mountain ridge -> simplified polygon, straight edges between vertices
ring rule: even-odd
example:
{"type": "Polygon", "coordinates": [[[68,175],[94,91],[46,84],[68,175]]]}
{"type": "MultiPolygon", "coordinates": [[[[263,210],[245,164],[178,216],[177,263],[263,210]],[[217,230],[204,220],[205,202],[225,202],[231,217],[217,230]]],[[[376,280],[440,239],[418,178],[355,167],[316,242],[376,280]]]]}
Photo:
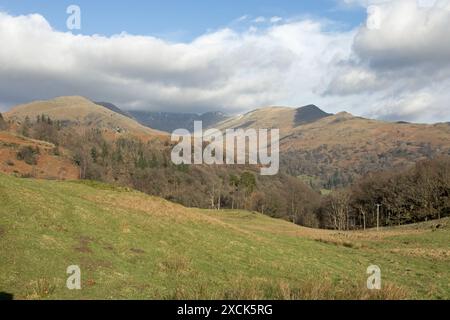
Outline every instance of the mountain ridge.
{"type": "Polygon", "coordinates": [[[95,103],[85,97],[77,96],[64,96],[48,100],[41,100],[19,105],[14,107],[4,114],[7,119],[22,123],[27,119],[35,120],[38,116],[45,115],[56,121],[61,121],[64,125],[68,125],[76,127],[90,127],[105,130],[112,134],[120,134],[129,133],[138,136],[143,136],[166,135],[166,133],[141,125],[135,120],[101,105],[95,103]]]}
{"type": "MultiPolygon", "coordinates": [[[[280,129],[280,171],[293,176],[305,176],[318,178],[321,187],[331,188],[348,185],[355,179],[370,172],[403,168],[411,166],[418,161],[429,159],[437,156],[450,154],[450,126],[446,123],[430,124],[396,123],[358,117],[346,112],[329,114],[313,104],[298,108],[273,106],[253,110],[245,114],[228,118],[217,123],[215,116],[224,117],[222,113],[208,113],[203,115],[211,116],[210,125],[204,123],[204,128],[211,127],[224,131],[228,129],[280,129]]],[[[147,140],[155,136],[169,137],[168,133],[151,129],[130,118],[81,97],[61,97],[47,101],[40,101],[18,106],[5,114],[7,120],[16,120],[23,121],[27,116],[33,120],[37,116],[45,114],[56,120],[71,120],[75,128],[101,128],[114,138],[128,132],[142,139],[147,140]]],[[[168,117],[173,128],[183,128],[192,130],[183,114],[179,115],[166,113],[153,113],[158,116],[151,120],[168,117]]],[[[198,115],[188,117],[191,125],[198,115]]]]}
{"type": "Polygon", "coordinates": [[[329,189],[340,186],[347,186],[355,179],[370,172],[395,169],[405,169],[422,160],[429,159],[442,155],[450,155],[450,125],[443,123],[429,124],[399,123],[370,119],[356,116],[344,111],[334,114],[327,113],[313,104],[298,108],[278,107],[268,107],[254,110],[242,115],[231,118],[217,125],[218,129],[224,130],[233,128],[250,129],[280,129],[280,170],[294,176],[311,177],[319,180],[317,188],[325,188],[329,189]]]}
{"type": "Polygon", "coordinates": [[[186,129],[192,132],[194,129],[194,121],[202,121],[204,128],[213,126],[217,123],[229,118],[226,114],[218,111],[213,111],[200,114],[194,113],[174,113],[168,112],[146,111],[132,110],[127,112],[140,123],[143,125],[167,132],[172,132],[177,129],[186,129]]]}
{"type": "Polygon", "coordinates": [[[112,111],[120,114],[127,117],[132,119],[135,120],[132,115],[118,107],[115,104],[107,102],[98,102],[92,101],[96,104],[104,107],[112,111]]]}

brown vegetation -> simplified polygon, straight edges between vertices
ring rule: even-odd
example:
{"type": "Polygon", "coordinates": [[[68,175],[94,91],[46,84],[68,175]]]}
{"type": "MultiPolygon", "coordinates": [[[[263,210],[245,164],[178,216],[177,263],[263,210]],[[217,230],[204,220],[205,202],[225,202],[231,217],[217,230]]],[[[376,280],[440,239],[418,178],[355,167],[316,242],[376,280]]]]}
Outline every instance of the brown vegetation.
{"type": "Polygon", "coordinates": [[[279,128],[281,137],[280,146],[280,167],[283,172],[293,176],[307,176],[315,178],[311,185],[318,190],[322,188],[331,189],[350,185],[357,179],[371,172],[393,169],[397,170],[412,166],[419,161],[450,154],[450,123],[431,124],[396,123],[360,118],[344,112],[333,115],[328,115],[316,107],[309,111],[307,106],[299,109],[280,107],[271,107],[259,109],[217,124],[218,129],[241,128],[246,129],[279,128]],[[318,119],[310,121],[309,116],[319,114],[318,119]]]}
{"type": "Polygon", "coordinates": [[[346,230],[358,228],[363,229],[378,226],[398,225],[442,218],[450,215],[450,157],[441,157],[436,159],[419,162],[414,168],[402,172],[390,171],[370,174],[359,180],[347,189],[336,191],[325,197],[321,206],[318,211],[322,226],[339,230],[346,230]]]}
{"type": "Polygon", "coordinates": [[[253,128],[283,128],[281,146],[282,173],[272,177],[259,176],[256,166],[238,166],[174,165],[170,160],[171,143],[166,136],[160,136],[150,129],[144,128],[133,120],[79,97],[67,97],[15,107],[9,114],[9,126],[25,138],[9,134],[0,149],[1,171],[35,177],[66,178],[74,177],[74,167],[77,178],[95,180],[133,188],[186,206],[215,209],[245,209],[288,220],[304,226],[329,228],[339,230],[362,229],[436,219],[449,215],[449,159],[437,157],[450,151],[450,128],[449,124],[424,125],[388,123],[355,117],[347,113],[326,116],[310,122],[297,119],[295,108],[265,108],[219,124],[220,129],[232,127],[253,128]],[[346,187],[323,197],[319,192],[324,187],[331,189],[346,187]],[[294,175],[300,174],[311,177],[308,187],[294,175]],[[72,163],[62,166],[54,161],[68,161],[69,154],[72,163]],[[416,168],[405,170],[417,163],[416,168]],[[381,210],[377,217],[377,207],[381,210]]]}
{"type": "MultiPolygon", "coordinates": [[[[79,179],[97,180],[128,187],[178,203],[191,207],[218,209],[244,209],[256,211],[275,217],[284,218],[293,222],[311,226],[318,226],[318,222],[313,213],[314,207],[319,204],[320,198],[319,193],[312,190],[297,178],[282,174],[272,177],[259,176],[259,169],[254,166],[240,166],[174,165],[170,159],[172,144],[166,140],[158,138],[143,140],[131,135],[122,135],[110,140],[103,130],[88,127],[82,132],[71,126],[67,126],[61,121],[56,121],[45,115],[38,115],[34,121],[27,117],[18,129],[19,133],[30,138],[51,141],[56,151],[60,148],[69,150],[73,162],[79,169],[79,179]]],[[[36,161],[38,150],[27,147],[19,151],[19,158],[31,164],[36,161]]]]}
{"type": "Polygon", "coordinates": [[[79,169],[71,160],[64,150],[50,143],[19,136],[15,134],[4,131],[0,133],[0,172],[3,172],[23,177],[29,177],[51,179],[77,179],[79,175],[79,169]]]}

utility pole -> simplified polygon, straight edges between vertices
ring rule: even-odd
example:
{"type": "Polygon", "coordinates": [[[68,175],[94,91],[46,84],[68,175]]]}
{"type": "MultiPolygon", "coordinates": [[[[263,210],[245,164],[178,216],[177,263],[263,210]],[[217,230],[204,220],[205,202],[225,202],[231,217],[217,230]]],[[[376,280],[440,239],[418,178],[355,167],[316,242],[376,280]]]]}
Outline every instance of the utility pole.
{"type": "Polygon", "coordinates": [[[381,204],[376,204],[377,208],[377,231],[379,231],[379,226],[380,210],[381,204]]]}

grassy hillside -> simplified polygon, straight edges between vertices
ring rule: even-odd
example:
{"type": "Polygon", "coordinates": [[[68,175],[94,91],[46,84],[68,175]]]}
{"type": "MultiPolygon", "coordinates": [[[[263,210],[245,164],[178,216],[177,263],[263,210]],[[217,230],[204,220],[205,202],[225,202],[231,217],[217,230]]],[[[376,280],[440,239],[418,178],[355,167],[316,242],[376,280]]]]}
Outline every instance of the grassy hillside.
{"type": "Polygon", "coordinates": [[[5,114],[7,119],[22,122],[28,117],[31,121],[35,120],[37,116],[43,115],[48,116],[53,120],[58,120],[67,125],[83,129],[90,128],[100,129],[113,135],[118,135],[126,133],[140,137],[155,136],[166,136],[166,133],[151,129],[140,124],[135,120],[97,104],[83,97],[77,96],[69,96],[65,97],[60,97],[46,101],[37,101],[22,105],[17,106],[5,114]]]}
{"type": "Polygon", "coordinates": [[[450,224],[448,220],[377,231],[341,233],[308,229],[261,215],[242,211],[217,211],[189,209],[134,191],[91,182],[65,182],[19,179],[0,174],[0,292],[13,294],[18,299],[100,299],[205,298],[265,298],[288,299],[313,298],[450,298],[450,249],[450,224]],[[370,292],[365,288],[367,267],[372,264],[380,265],[382,272],[384,289],[380,292],[370,292]],[[82,291],[70,291],[65,288],[66,268],[70,265],[80,265],[82,272],[82,291]]]}

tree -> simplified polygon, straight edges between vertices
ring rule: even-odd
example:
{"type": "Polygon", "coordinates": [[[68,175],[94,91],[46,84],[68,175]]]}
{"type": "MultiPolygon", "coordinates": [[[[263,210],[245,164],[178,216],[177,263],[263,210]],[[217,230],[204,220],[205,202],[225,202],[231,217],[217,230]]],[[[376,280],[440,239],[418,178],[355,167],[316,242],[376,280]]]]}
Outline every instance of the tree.
{"type": "Polygon", "coordinates": [[[39,153],[39,149],[38,148],[34,149],[33,147],[29,146],[23,146],[25,147],[21,147],[17,154],[17,159],[23,161],[29,165],[36,165],[37,163],[37,158],[39,153]]]}
{"type": "Polygon", "coordinates": [[[356,205],[358,211],[360,215],[361,225],[364,231],[365,229],[366,231],[366,211],[363,205],[356,205]]]}
{"type": "Polygon", "coordinates": [[[242,173],[240,178],[239,185],[242,186],[246,194],[247,195],[251,194],[254,190],[256,186],[256,179],[254,174],[250,172],[247,171],[242,173]]]}
{"type": "Polygon", "coordinates": [[[329,217],[333,226],[337,230],[349,230],[349,223],[350,201],[350,194],[345,191],[341,190],[334,192],[329,195],[327,204],[329,205],[328,211],[329,217]]]}
{"type": "Polygon", "coordinates": [[[96,163],[97,162],[98,154],[97,150],[95,146],[94,145],[91,149],[91,157],[94,163],[96,163]]]}
{"type": "Polygon", "coordinates": [[[0,114],[0,130],[6,130],[8,126],[1,113],[0,114]]]}
{"type": "Polygon", "coordinates": [[[26,137],[29,137],[30,133],[30,130],[31,124],[30,120],[28,116],[26,116],[24,121],[21,126],[20,131],[21,134],[26,137]]]}
{"type": "Polygon", "coordinates": [[[37,116],[37,122],[29,125],[30,129],[30,136],[35,139],[47,141],[54,143],[57,146],[59,142],[58,133],[59,130],[57,125],[54,125],[53,121],[51,121],[50,117],[46,117],[45,115],[37,116]]]}

